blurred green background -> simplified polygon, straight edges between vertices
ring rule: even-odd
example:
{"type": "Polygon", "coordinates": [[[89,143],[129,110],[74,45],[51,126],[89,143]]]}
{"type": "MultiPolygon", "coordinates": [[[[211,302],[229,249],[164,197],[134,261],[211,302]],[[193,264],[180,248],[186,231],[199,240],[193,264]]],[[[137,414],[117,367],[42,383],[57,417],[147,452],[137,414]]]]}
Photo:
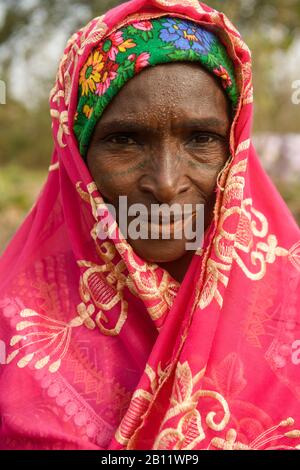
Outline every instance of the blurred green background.
{"type": "MultiPolygon", "coordinates": [[[[67,39],[70,35],[94,16],[98,16],[109,8],[123,2],[118,1],[80,0],[14,0],[8,1],[0,0],[0,79],[6,83],[6,104],[0,104],[0,253],[9,240],[34,202],[46,177],[52,150],[51,126],[48,105],[48,96],[54,82],[57,67],[67,39]]],[[[254,131],[257,136],[257,144],[267,170],[300,223],[300,106],[292,103],[293,83],[300,78],[300,0],[210,0],[209,5],[224,12],[237,27],[252,51],[255,93],[255,110],[254,131]]]]}

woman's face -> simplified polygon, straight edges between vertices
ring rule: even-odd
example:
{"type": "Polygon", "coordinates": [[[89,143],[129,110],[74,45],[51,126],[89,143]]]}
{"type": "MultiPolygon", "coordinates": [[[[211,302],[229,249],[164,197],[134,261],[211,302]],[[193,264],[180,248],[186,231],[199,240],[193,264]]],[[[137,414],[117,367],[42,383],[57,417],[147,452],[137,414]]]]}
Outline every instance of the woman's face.
{"type": "MultiPolygon", "coordinates": [[[[127,82],[106,109],[96,127],[88,150],[87,161],[91,173],[105,201],[113,205],[118,213],[119,203],[119,196],[127,196],[128,207],[133,204],[143,204],[150,211],[152,204],[192,204],[194,208],[198,204],[204,204],[205,228],[210,224],[215,200],[215,192],[217,176],[229,157],[228,139],[230,128],[230,112],[227,97],[218,82],[198,65],[190,63],[175,63],[160,65],[146,69],[127,82]]],[[[137,254],[147,261],[159,263],[168,263],[179,259],[186,254],[186,240],[183,233],[182,239],[147,239],[128,240],[137,254]]],[[[129,224],[134,217],[128,217],[129,224]]]]}

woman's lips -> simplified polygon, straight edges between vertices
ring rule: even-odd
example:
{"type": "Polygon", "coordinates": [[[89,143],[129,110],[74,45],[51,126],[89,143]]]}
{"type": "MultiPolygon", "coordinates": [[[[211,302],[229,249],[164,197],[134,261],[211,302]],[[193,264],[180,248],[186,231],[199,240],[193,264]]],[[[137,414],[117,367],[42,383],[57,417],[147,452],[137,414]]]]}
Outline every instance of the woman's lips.
{"type": "Polygon", "coordinates": [[[174,238],[174,235],[178,233],[183,239],[183,234],[186,233],[186,229],[188,225],[193,223],[192,220],[196,217],[196,212],[193,213],[185,217],[175,217],[172,221],[168,220],[164,221],[160,220],[158,224],[156,220],[154,221],[150,218],[144,220],[140,219],[142,224],[143,223],[148,226],[148,229],[151,235],[159,235],[161,238],[163,234],[170,235],[170,238],[174,238]]]}

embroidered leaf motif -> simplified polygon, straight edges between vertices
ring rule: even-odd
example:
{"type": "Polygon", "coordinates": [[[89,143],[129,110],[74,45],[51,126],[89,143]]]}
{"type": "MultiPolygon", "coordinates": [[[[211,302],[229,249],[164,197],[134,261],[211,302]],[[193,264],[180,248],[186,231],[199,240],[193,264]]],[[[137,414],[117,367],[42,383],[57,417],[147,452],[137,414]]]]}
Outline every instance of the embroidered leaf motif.
{"type": "Polygon", "coordinates": [[[10,346],[14,346],[15,345],[23,339],[23,336],[19,335],[16,335],[12,337],[10,341],[10,346]]]}
{"type": "Polygon", "coordinates": [[[75,327],[80,326],[83,324],[83,320],[82,318],[78,316],[78,317],[73,318],[69,323],[70,328],[71,327],[75,327]]]}
{"type": "Polygon", "coordinates": [[[203,289],[199,304],[200,308],[203,309],[210,304],[214,297],[217,289],[217,274],[215,270],[210,270],[210,272],[209,272],[205,283],[203,289]]]}
{"type": "Polygon", "coordinates": [[[35,363],[35,367],[36,369],[40,369],[44,367],[46,365],[47,365],[50,359],[50,355],[48,355],[43,358],[39,360],[35,363]]]}
{"type": "Polygon", "coordinates": [[[232,398],[238,396],[245,387],[247,383],[244,377],[244,371],[242,362],[236,353],[231,353],[221,362],[212,371],[211,375],[216,387],[219,392],[227,398],[232,398]]]}
{"type": "Polygon", "coordinates": [[[27,328],[35,325],[35,323],[34,322],[26,321],[21,321],[23,322],[19,322],[16,326],[16,330],[19,331],[21,331],[27,328]]]}
{"type": "Polygon", "coordinates": [[[166,429],[165,431],[161,433],[159,441],[157,445],[154,445],[154,449],[157,450],[177,450],[179,449],[180,435],[177,430],[171,429],[166,429]]]}
{"type": "Polygon", "coordinates": [[[49,366],[49,370],[51,373],[55,373],[59,368],[61,364],[61,360],[60,359],[54,362],[49,366]]]}
{"type": "Polygon", "coordinates": [[[155,372],[150,365],[147,364],[145,370],[145,371],[149,378],[151,384],[151,388],[153,394],[155,390],[157,385],[156,375],[155,372]]]}
{"type": "Polygon", "coordinates": [[[173,393],[172,404],[181,403],[190,400],[192,392],[193,386],[192,374],[189,365],[187,361],[182,364],[178,363],[176,371],[174,387],[173,393]]]}
{"type": "Polygon", "coordinates": [[[8,364],[18,355],[19,351],[20,350],[16,350],[14,351],[8,355],[6,362],[6,364],[8,364]]]}
{"type": "Polygon", "coordinates": [[[34,310],[26,308],[27,309],[23,309],[20,313],[20,316],[24,318],[35,316],[39,315],[34,310]]]}
{"type": "Polygon", "coordinates": [[[184,440],[181,447],[183,449],[192,446],[193,449],[194,444],[205,438],[205,435],[201,423],[201,417],[198,411],[196,409],[186,414],[180,422],[180,426],[179,426],[184,437],[184,440]]]}
{"type": "Polygon", "coordinates": [[[138,389],[134,394],[129,407],[123,419],[117,432],[117,439],[123,442],[128,440],[136,429],[140,423],[143,416],[147,410],[150,402],[153,396],[146,391],[138,389]]]}
{"type": "Polygon", "coordinates": [[[33,359],[34,355],[34,353],[31,353],[25,356],[17,362],[18,367],[23,368],[28,365],[31,360],[33,359]]]}

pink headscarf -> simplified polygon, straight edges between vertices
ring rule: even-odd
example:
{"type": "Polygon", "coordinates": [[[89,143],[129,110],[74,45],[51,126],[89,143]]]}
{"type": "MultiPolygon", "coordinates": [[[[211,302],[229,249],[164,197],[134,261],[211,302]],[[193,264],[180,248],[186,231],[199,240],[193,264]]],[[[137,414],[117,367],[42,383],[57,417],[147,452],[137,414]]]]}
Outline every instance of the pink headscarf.
{"type": "Polygon", "coordinates": [[[34,207],[8,247],[0,263],[0,346],[6,349],[7,359],[0,372],[0,449],[294,449],[300,446],[300,376],[296,346],[300,336],[299,314],[300,302],[300,231],[278,193],[261,167],[251,142],[252,106],[253,98],[250,53],[237,31],[224,15],[195,0],[132,0],[93,20],[70,39],[65,50],[50,100],[55,147],[47,181],[34,207]],[[220,37],[235,65],[241,94],[238,111],[232,127],[230,141],[232,160],[218,183],[214,219],[205,239],[203,249],[197,252],[181,286],[162,268],[141,260],[118,232],[114,238],[104,242],[96,238],[96,227],[99,221],[97,210],[104,203],[80,154],[72,129],[77,103],[78,75],[90,52],[105,35],[127,23],[170,14],[196,21],[220,37]]]}

